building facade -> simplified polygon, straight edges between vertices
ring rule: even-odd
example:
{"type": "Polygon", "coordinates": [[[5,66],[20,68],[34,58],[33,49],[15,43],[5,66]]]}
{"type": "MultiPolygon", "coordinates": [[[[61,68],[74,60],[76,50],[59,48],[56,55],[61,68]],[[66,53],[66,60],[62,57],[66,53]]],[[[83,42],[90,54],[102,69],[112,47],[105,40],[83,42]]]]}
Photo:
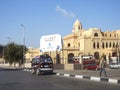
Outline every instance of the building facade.
{"type": "Polygon", "coordinates": [[[101,29],[97,28],[91,28],[87,30],[84,29],[80,21],[77,19],[74,24],[73,27],[72,33],[68,35],[63,38],[64,44],[64,49],[63,47],[64,52],[67,52],[64,55],[66,56],[68,60],[67,63],[73,62],[72,61],[72,57],[83,55],[93,55],[96,59],[100,60],[98,59],[104,54],[106,57],[107,58],[110,56],[115,56],[119,55],[120,41],[120,30],[116,30],[109,32],[111,31],[102,32],[101,29]]]}
{"type": "MultiPolygon", "coordinates": [[[[120,30],[107,31],[105,32],[101,31],[101,29],[97,28],[91,28],[87,30],[84,29],[81,23],[77,18],[73,25],[73,30],[71,30],[71,34],[69,34],[63,37],[63,49],[60,51],[52,52],[48,52],[46,53],[50,54],[54,61],[54,63],[58,63],[65,64],[72,63],[73,61],[73,57],[77,56],[86,55],[92,55],[96,58],[95,59],[99,60],[99,59],[103,54],[108,58],[110,56],[115,56],[119,55],[120,41],[120,30]],[[55,59],[58,58],[55,56],[59,56],[59,61],[55,59]]],[[[31,55],[36,56],[35,55],[35,50],[34,52],[31,48],[32,54],[30,53],[30,51],[28,56],[31,55]]],[[[37,53],[37,55],[41,54],[39,53],[41,52],[37,53]]],[[[37,49],[38,50],[37,52],[41,50],[37,49]]]]}

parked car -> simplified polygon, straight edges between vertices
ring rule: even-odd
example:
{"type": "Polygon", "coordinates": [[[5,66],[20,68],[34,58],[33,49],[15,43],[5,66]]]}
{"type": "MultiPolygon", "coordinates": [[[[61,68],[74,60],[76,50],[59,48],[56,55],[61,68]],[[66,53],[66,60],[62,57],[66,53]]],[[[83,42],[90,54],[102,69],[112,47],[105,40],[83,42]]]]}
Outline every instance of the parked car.
{"type": "Polygon", "coordinates": [[[85,70],[99,70],[99,65],[98,65],[95,63],[91,63],[89,64],[85,64],[84,67],[85,70]]]}
{"type": "Polygon", "coordinates": [[[31,61],[32,72],[33,74],[37,74],[38,75],[44,73],[53,73],[53,62],[51,57],[47,54],[43,55],[41,55],[38,57],[33,58],[32,63],[31,61]]]}
{"type": "Polygon", "coordinates": [[[118,64],[112,64],[108,66],[112,69],[120,69],[120,63],[118,64]]]}

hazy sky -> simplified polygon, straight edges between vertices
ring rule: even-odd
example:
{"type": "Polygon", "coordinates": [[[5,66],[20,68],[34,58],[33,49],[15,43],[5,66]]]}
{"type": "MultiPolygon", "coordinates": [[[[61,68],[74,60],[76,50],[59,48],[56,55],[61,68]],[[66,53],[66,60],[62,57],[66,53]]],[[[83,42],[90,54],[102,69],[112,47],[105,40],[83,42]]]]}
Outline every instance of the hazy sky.
{"type": "Polygon", "coordinates": [[[18,44],[23,44],[23,30],[21,25],[22,23],[25,27],[25,43],[27,47],[32,46],[30,47],[38,48],[39,46],[40,36],[45,35],[52,34],[56,34],[58,33],[64,36],[71,33],[72,31],[73,25],[76,19],[76,15],[78,17],[83,26],[83,28],[87,30],[87,29],[95,27],[99,28],[103,31],[110,30],[110,31],[120,29],[120,0],[0,0],[0,44],[4,45],[12,41],[16,42],[18,44]]]}

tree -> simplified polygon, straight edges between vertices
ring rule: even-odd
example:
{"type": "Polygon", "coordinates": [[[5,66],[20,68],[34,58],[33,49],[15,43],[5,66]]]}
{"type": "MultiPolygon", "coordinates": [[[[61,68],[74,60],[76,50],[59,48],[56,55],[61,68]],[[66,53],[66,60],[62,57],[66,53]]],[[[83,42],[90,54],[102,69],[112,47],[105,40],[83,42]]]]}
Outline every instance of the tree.
{"type": "Polygon", "coordinates": [[[4,53],[3,49],[4,51],[4,46],[2,45],[0,45],[0,58],[4,57],[3,56],[3,51],[4,53]]]}
{"type": "Polygon", "coordinates": [[[2,45],[0,45],[0,59],[2,56],[2,45]]]}
{"type": "MultiPolygon", "coordinates": [[[[5,46],[4,55],[5,61],[11,63],[9,64],[17,63],[21,63],[23,58],[23,45],[18,45],[14,43],[10,43],[5,46]]],[[[27,49],[25,46],[26,50],[27,50],[27,49]]]]}

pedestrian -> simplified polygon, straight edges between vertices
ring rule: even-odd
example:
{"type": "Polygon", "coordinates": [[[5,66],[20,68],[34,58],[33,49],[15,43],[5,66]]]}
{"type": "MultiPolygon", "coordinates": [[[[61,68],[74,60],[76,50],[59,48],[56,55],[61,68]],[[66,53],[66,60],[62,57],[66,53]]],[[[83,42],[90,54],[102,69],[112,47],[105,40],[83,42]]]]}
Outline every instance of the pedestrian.
{"type": "Polygon", "coordinates": [[[105,58],[103,56],[100,61],[100,76],[101,78],[103,72],[104,74],[104,76],[107,77],[106,70],[105,71],[106,63],[105,58]]]}

